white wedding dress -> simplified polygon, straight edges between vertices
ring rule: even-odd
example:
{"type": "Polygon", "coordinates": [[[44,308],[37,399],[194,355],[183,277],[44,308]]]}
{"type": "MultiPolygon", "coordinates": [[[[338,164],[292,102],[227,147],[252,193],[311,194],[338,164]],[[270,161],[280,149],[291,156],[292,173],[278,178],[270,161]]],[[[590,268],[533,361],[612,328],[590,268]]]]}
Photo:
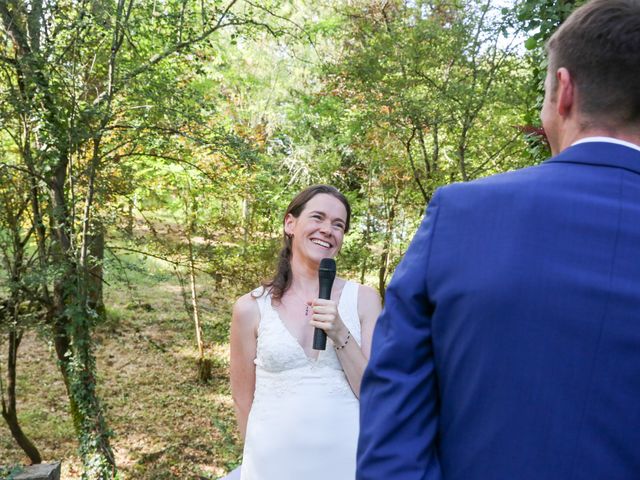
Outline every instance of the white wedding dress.
{"type": "MultiPolygon", "coordinates": [[[[327,338],[327,349],[319,352],[318,360],[311,360],[298,342],[286,328],[272,305],[270,294],[263,294],[257,298],[261,317],[258,329],[255,394],[248,420],[241,470],[241,480],[355,480],[357,438],[359,430],[359,404],[347,381],[331,341],[327,338]]],[[[360,344],[361,330],[357,310],[358,283],[346,282],[338,304],[339,314],[355,340],[360,344]]],[[[262,294],[262,288],[255,291],[262,294]]]]}

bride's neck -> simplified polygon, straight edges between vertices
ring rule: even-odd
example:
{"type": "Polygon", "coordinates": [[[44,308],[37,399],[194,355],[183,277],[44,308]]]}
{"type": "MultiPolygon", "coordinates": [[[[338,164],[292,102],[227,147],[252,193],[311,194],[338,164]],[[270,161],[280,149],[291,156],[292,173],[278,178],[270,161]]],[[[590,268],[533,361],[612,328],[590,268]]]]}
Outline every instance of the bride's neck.
{"type": "Polygon", "coordinates": [[[304,294],[310,296],[317,295],[319,286],[318,271],[319,265],[308,263],[302,264],[301,262],[291,261],[292,281],[289,288],[294,290],[300,294],[304,294]]]}

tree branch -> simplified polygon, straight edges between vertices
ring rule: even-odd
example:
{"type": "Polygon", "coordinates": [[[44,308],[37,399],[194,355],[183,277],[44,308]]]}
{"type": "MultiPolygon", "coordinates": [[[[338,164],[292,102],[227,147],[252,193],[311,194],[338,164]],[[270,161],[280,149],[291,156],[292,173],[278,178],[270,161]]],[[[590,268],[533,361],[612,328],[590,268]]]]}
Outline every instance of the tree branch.
{"type": "MultiPolygon", "coordinates": [[[[124,77],[122,81],[123,86],[139,75],[158,63],[177,52],[189,46],[197,43],[205,39],[219,29],[229,24],[222,24],[231,9],[238,0],[231,0],[214,25],[197,36],[175,44],[169,47],[162,52],[155,55],[124,77]]],[[[104,92],[94,100],[94,105],[103,101],[103,97],[108,92],[104,92]]],[[[114,86],[114,91],[117,90],[114,86]]]]}
{"type": "Polygon", "coordinates": [[[0,61],[7,63],[13,66],[15,66],[17,63],[15,59],[2,55],[0,55],[0,61]]]}
{"type": "Polygon", "coordinates": [[[217,179],[214,175],[207,172],[201,167],[193,163],[183,159],[166,155],[149,153],[141,152],[133,152],[131,153],[119,155],[121,157],[137,157],[135,156],[155,158],[168,161],[186,165],[193,168],[205,176],[206,178],[215,183],[218,183],[219,179],[217,179]]]}
{"type": "Polygon", "coordinates": [[[1,164],[0,162],[0,167],[2,167],[18,171],[24,173],[25,173],[29,176],[32,176],[43,182],[47,182],[48,180],[47,178],[32,171],[29,168],[21,167],[17,165],[13,165],[2,162],[1,164]]]}
{"type": "Polygon", "coordinates": [[[12,12],[9,11],[7,1],[0,1],[0,17],[1,17],[6,30],[14,43],[14,44],[18,49],[21,55],[25,55],[31,51],[24,32],[20,30],[19,26],[14,19],[12,12]]]}
{"type": "Polygon", "coordinates": [[[414,127],[411,134],[409,138],[406,142],[403,142],[408,156],[415,180],[423,196],[425,203],[428,202],[428,196],[426,191],[423,186],[418,174],[413,157],[411,150],[411,145],[416,134],[416,128],[414,127]]]}

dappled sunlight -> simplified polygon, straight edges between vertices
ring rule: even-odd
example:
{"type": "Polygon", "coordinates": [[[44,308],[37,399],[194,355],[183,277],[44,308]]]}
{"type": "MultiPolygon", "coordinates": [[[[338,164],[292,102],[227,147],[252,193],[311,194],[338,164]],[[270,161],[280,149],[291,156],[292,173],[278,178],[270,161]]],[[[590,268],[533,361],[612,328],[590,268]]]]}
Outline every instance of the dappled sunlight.
{"type": "MultiPolygon", "coordinates": [[[[205,357],[209,357],[218,362],[228,365],[229,359],[229,345],[211,344],[213,345],[207,345],[205,349],[205,357]]],[[[195,362],[198,357],[198,352],[195,346],[195,340],[194,342],[194,346],[184,346],[180,348],[173,349],[172,353],[176,358],[187,359],[191,359],[195,362]]]]}
{"type": "MultiPolygon", "coordinates": [[[[70,455],[65,457],[62,463],[61,468],[61,479],[68,480],[66,479],[73,480],[80,479],[82,471],[82,466],[80,458],[76,455],[70,455]]],[[[58,458],[54,461],[58,461],[61,459],[58,458]]]]}
{"type": "MultiPolygon", "coordinates": [[[[206,349],[214,364],[214,379],[208,384],[198,384],[196,365],[197,352],[189,320],[180,320],[189,327],[184,333],[167,327],[176,323],[168,319],[175,310],[161,312],[121,308],[117,324],[98,329],[96,353],[99,393],[105,406],[108,423],[113,432],[112,445],[120,472],[126,479],[193,478],[204,475],[216,478],[224,474],[237,460],[240,450],[233,414],[233,405],[228,386],[228,347],[215,344],[206,349]]],[[[81,473],[81,464],[77,456],[75,435],[68,413],[68,402],[53,352],[34,335],[26,335],[21,346],[18,369],[19,412],[25,428],[48,461],[63,460],[62,477],[66,480],[79,480],[81,473]]],[[[11,440],[6,424],[0,423],[0,456],[8,462],[25,462],[24,455],[11,440]]],[[[120,296],[119,302],[125,306],[128,300],[120,296]]]]}

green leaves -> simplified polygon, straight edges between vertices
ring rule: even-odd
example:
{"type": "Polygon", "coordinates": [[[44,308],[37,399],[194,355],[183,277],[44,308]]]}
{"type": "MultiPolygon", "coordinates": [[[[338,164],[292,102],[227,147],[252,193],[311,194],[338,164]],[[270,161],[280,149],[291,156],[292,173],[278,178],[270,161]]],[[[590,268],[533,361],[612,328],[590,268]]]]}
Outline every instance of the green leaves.
{"type": "MultiPolygon", "coordinates": [[[[544,45],[554,32],[575,8],[583,4],[585,0],[526,0],[518,5],[517,14],[517,22],[520,26],[529,36],[525,42],[525,47],[528,53],[527,58],[530,65],[530,77],[528,87],[530,92],[532,107],[523,116],[523,122],[526,128],[540,128],[539,113],[544,96],[544,79],[546,75],[547,60],[544,45]]],[[[538,137],[530,135],[527,139],[527,146],[532,161],[539,162],[549,157],[550,152],[547,144],[538,137]]]]}
{"type": "Polygon", "coordinates": [[[538,46],[538,39],[534,37],[529,37],[525,42],[525,48],[528,50],[533,50],[537,48],[538,46]]]}

